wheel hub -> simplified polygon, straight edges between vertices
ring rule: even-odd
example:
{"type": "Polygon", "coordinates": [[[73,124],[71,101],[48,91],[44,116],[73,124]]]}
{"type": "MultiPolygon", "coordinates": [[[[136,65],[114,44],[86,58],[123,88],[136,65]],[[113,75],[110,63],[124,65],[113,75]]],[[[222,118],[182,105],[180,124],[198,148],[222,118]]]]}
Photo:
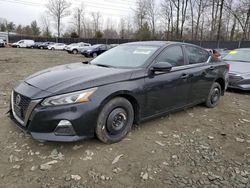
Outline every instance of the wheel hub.
{"type": "Polygon", "coordinates": [[[213,91],[212,95],[211,96],[211,101],[213,104],[217,102],[220,96],[220,90],[217,88],[216,87],[213,91]]]}
{"type": "Polygon", "coordinates": [[[110,134],[118,134],[126,127],[127,121],[127,114],[125,110],[121,108],[116,108],[118,109],[114,109],[109,115],[107,119],[107,129],[110,134]]]}

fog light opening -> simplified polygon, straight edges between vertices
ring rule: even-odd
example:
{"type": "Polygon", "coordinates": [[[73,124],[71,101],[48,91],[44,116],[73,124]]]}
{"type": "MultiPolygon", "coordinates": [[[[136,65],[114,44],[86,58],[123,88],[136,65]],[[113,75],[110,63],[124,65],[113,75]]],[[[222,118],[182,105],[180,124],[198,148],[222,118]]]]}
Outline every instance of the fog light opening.
{"type": "Polygon", "coordinates": [[[55,135],[60,136],[72,136],[76,135],[76,134],[71,122],[67,120],[61,120],[58,124],[54,132],[55,132],[55,135]]]}

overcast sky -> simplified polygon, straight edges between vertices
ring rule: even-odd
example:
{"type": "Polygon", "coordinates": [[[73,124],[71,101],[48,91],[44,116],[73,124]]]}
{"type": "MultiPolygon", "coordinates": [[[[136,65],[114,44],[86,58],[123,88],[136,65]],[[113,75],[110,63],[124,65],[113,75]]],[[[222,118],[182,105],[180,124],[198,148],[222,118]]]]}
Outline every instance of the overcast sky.
{"type": "MultiPolygon", "coordinates": [[[[17,24],[28,25],[34,20],[38,20],[38,24],[41,16],[46,10],[45,4],[49,1],[45,0],[0,0],[0,18],[5,18],[9,21],[12,21],[17,24]]],[[[125,18],[130,15],[132,15],[132,8],[135,8],[135,4],[136,0],[68,0],[71,4],[71,11],[75,7],[80,6],[81,2],[83,2],[85,9],[86,14],[93,12],[100,12],[102,15],[105,22],[109,17],[116,25],[121,18],[125,18]]],[[[71,21],[69,16],[68,18],[64,19],[64,24],[68,25],[67,24],[71,21]]]]}

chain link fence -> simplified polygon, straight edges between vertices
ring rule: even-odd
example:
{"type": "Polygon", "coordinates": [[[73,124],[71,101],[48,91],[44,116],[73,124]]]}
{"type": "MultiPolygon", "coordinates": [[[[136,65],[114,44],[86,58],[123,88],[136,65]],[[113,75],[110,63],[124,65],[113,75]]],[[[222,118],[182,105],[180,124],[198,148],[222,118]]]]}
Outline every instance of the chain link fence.
{"type": "MultiPolygon", "coordinates": [[[[33,40],[37,42],[42,42],[49,41],[63,43],[68,44],[82,42],[93,44],[120,44],[124,43],[138,41],[134,39],[110,39],[90,38],[55,38],[37,37],[18,35],[9,35],[9,43],[17,42],[18,41],[24,39],[29,39],[33,40]]],[[[184,42],[194,44],[202,47],[211,49],[220,48],[225,48],[229,50],[235,49],[238,48],[250,48],[250,41],[218,41],[220,42],[214,41],[202,41],[186,40],[184,41],[180,40],[177,42],[184,42]]]]}

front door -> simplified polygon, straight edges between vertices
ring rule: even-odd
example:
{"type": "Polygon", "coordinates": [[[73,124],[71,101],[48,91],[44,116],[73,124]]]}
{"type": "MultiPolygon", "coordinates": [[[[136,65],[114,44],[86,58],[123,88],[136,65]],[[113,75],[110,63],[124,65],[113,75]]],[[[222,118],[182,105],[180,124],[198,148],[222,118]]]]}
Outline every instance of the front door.
{"type": "Polygon", "coordinates": [[[146,106],[143,110],[144,117],[148,117],[153,115],[162,113],[182,107],[187,104],[187,99],[189,94],[189,90],[191,85],[189,80],[189,76],[186,72],[185,65],[185,59],[183,54],[183,50],[181,45],[177,45],[168,47],[157,57],[155,62],[166,62],[171,63],[173,67],[171,71],[166,73],[158,72],[150,74],[145,80],[145,89],[146,94],[145,101],[146,106]]]}

